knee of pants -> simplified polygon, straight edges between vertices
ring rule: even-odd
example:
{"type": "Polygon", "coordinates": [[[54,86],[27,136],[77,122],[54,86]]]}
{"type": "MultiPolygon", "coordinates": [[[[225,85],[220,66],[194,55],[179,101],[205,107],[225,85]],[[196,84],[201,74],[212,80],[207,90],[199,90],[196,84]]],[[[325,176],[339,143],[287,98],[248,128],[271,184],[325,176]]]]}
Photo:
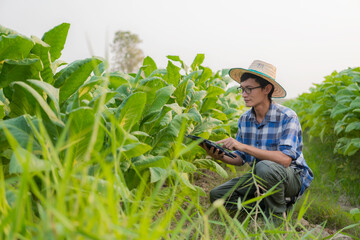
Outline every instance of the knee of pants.
{"type": "Polygon", "coordinates": [[[212,191],[211,189],[209,196],[210,194],[210,202],[212,203],[216,200],[218,199],[216,191],[215,192],[213,188],[212,191]]]}
{"type": "Polygon", "coordinates": [[[210,196],[210,202],[212,203],[218,199],[222,198],[223,196],[224,195],[220,194],[219,190],[218,192],[216,188],[215,188],[211,190],[209,194],[210,196]]]}
{"type": "Polygon", "coordinates": [[[272,164],[277,164],[275,163],[267,160],[263,160],[263,161],[258,162],[255,167],[255,174],[263,180],[267,182],[270,180],[271,181],[276,180],[280,180],[278,175],[276,173],[271,167],[272,164]]]}

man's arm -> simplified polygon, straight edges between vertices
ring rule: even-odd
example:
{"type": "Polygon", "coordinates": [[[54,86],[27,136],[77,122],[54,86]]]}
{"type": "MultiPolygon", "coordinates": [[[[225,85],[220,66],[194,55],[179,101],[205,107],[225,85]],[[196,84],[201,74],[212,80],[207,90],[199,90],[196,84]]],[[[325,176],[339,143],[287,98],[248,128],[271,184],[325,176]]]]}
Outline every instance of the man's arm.
{"type": "Polygon", "coordinates": [[[249,145],[243,144],[232,138],[228,138],[217,142],[215,143],[219,144],[223,143],[223,147],[224,147],[231,150],[238,150],[246,153],[258,159],[263,160],[268,160],[273,161],[282,165],[285,167],[289,167],[291,163],[292,159],[287,155],[285,154],[280,151],[272,151],[260,149],[249,145]]]}

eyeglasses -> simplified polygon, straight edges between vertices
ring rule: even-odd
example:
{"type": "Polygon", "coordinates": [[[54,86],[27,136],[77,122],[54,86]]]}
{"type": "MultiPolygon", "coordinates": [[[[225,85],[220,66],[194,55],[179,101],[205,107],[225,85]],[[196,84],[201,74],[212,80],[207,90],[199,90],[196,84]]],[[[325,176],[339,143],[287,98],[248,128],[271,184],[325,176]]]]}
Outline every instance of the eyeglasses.
{"type": "Polygon", "coordinates": [[[240,93],[244,93],[244,92],[248,94],[252,94],[251,93],[253,89],[261,88],[261,86],[255,87],[249,88],[251,87],[244,87],[246,88],[239,86],[241,87],[236,88],[238,89],[240,93]]]}

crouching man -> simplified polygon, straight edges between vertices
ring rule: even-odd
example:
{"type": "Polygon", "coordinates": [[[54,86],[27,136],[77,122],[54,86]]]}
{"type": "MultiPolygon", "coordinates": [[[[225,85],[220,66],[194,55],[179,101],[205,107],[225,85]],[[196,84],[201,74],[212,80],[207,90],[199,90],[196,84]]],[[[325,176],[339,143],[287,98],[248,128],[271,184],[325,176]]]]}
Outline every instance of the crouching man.
{"type": "MultiPolygon", "coordinates": [[[[272,101],[272,97],[285,97],[286,93],[282,86],[275,81],[276,69],[273,65],[257,60],[252,63],[248,69],[240,68],[234,68],[229,71],[230,77],[241,84],[239,89],[247,107],[252,107],[241,116],[238,122],[238,131],[235,139],[229,138],[217,142],[227,149],[234,150],[237,156],[236,158],[231,158],[213,149],[207,149],[205,145],[202,146],[210,156],[225,163],[240,166],[246,163],[254,167],[254,172],[261,180],[265,189],[269,189],[277,185],[275,193],[265,198],[262,202],[266,214],[274,214],[282,216],[286,209],[285,197],[300,197],[309,186],[313,178],[313,174],[302,155],[302,131],[296,112],[272,101]]],[[[221,198],[225,199],[225,207],[229,210],[236,210],[239,197],[243,203],[246,199],[255,198],[256,188],[254,184],[250,184],[253,180],[252,173],[247,173],[242,176],[233,179],[211,190],[210,197],[211,202],[221,198]]]]}

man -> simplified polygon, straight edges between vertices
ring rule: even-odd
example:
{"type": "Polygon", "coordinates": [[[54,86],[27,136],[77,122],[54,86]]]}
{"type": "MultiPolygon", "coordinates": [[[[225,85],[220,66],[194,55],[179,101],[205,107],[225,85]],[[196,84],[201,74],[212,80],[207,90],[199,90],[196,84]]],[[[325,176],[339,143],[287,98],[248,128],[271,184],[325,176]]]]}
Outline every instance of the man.
{"type": "MultiPolygon", "coordinates": [[[[208,150],[205,145],[202,146],[210,156],[229,164],[241,166],[246,163],[254,167],[254,174],[260,178],[263,185],[267,190],[276,185],[276,192],[266,198],[262,201],[266,215],[274,214],[282,216],[286,209],[285,197],[300,197],[313,180],[313,173],[306,163],[302,153],[302,130],[296,114],[293,110],[277,104],[270,99],[274,97],[285,97],[287,92],[275,81],[276,69],[273,65],[257,60],[250,65],[249,69],[235,68],[229,71],[230,77],[240,83],[240,89],[246,106],[252,108],[241,116],[238,122],[238,130],[236,139],[229,138],[216,142],[229,150],[235,150],[237,158],[231,158],[212,148],[208,150]]],[[[225,207],[230,210],[236,210],[239,197],[243,203],[246,199],[255,198],[256,188],[254,184],[248,184],[254,180],[252,173],[248,173],[240,177],[235,178],[211,190],[210,197],[211,202],[221,198],[225,198],[225,207]]]]}

